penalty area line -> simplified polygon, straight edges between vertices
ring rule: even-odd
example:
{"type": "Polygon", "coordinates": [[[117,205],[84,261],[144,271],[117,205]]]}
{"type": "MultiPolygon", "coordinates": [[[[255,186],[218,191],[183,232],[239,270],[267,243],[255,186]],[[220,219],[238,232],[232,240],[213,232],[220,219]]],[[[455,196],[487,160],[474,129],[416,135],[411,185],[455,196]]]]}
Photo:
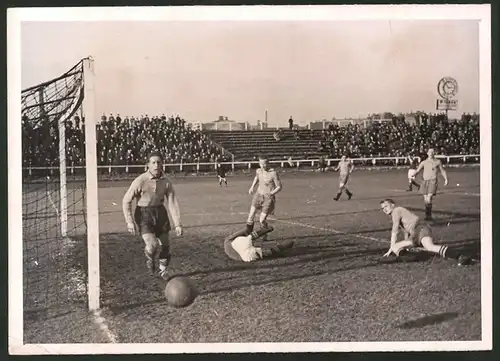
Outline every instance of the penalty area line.
{"type": "Polygon", "coordinates": [[[185,213],[181,215],[184,217],[198,217],[202,216],[215,217],[221,217],[234,216],[247,215],[247,212],[232,212],[228,213],[220,212],[221,213],[215,212],[207,212],[203,213],[185,213]]]}
{"type": "MultiPolygon", "coordinates": [[[[374,241],[379,243],[383,243],[387,245],[389,242],[382,239],[373,237],[365,236],[358,234],[353,234],[340,231],[332,228],[318,227],[309,224],[298,222],[283,220],[278,219],[273,217],[268,217],[277,222],[292,225],[299,226],[312,229],[340,234],[346,235],[347,236],[351,236],[360,239],[369,240],[374,241]]],[[[414,249],[420,252],[422,251],[429,252],[429,251],[422,247],[415,247],[414,249]]],[[[472,258],[473,263],[478,263],[479,261],[478,259],[472,258]]]]}
{"type": "Polygon", "coordinates": [[[465,196],[476,197],[480,197],[481,195],[480,193],[476,193],[462,192],[449,192],[444,194],[451,195],[465,196]]]}
{"type": "Polygon", "coordinates": [[[353,234],[344,232],[331,228],[319,227],[304,223],[292,221],[283,220],[272,217],[269,218],[277,222],[308,228],[317,230],[350,236],[360,239],[373,241],[381,243],[387,244],[388,242],[382,239],[358,234],[353,234]]]}
{"type": "MultiPolygon", "coordinates": [[[[438,191],[437,195],[440,196],[440,195],[463,196],[480,197],[481,195],[480,193],[468,192],[463,192],[455,190],[449,190],[445,191],[438,191]]],[[[414,195],[420,195],[422,194],[418,193],[400,189],[393,189],[390,191],[404,193],[408,193],[409,196],[414,195]]]]}

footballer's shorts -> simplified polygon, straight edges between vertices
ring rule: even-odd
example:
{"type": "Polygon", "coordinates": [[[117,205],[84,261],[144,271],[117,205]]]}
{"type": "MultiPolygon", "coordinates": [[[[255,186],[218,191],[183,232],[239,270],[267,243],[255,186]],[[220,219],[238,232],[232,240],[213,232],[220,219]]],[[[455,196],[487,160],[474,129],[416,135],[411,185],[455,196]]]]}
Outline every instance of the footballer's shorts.
{"type": "Polygon", "coordinates": [[[349,179],[349,174],[341,174],[339,177],[339,187],[342,188],[346,187],[349,179]]]}
{"type": "Polygon", "coordinates": [[[410,232],[409,238],[413,243],[414,247],[418,247],[422,246],[421,240],[426,237],[432,237],[432,231],[429,225],[425,223],[419,223],[421,222],[417,223],[412,232],[410,232]]]}
{"type": "Polygon", "coordinates": [[[438,186],[438,182],[437,179],[433,179],[429,180],[423,180],[420,189],[420,193],[423,195],[427,195],[432,194],[434,197],[437,193],[438,186]]]}
{"type": "Polygon", "coordinates": [[[257,192],[254,196],[252,200],[252,204],[251,205],[257,210],[261,210],[261,212],[270,215],[274,213],[275,207],[276,199],[274,195],[264,195],[257,192]]]}
{"type": "Polygon", "coordinates": [[[171,229],[170,223],[167,211],[164,205],[160,205],[158,206],[151,206],[143,207],[137,206],[134,213],[134,218],[135,222],[138,227],[139,232],[141,236],[145,234],[154,234],[158,239],[163,233],[168,233],[171,229]]]}

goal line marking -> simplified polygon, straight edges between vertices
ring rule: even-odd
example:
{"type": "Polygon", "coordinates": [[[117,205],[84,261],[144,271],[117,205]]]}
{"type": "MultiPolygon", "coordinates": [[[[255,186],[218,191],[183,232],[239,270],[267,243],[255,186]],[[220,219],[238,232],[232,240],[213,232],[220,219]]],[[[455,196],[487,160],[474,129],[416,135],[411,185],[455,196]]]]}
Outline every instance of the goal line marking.
{"type": "Polygon", "coordinates": [[[98,326],[106,338],[107,338],[110,343],[118,343],[118,338],[109,328],[107,324],[106,319],[102,316],[101,311],[102,310],[98,310],[93,312],[93,319],[94,323],[98,326]]]}

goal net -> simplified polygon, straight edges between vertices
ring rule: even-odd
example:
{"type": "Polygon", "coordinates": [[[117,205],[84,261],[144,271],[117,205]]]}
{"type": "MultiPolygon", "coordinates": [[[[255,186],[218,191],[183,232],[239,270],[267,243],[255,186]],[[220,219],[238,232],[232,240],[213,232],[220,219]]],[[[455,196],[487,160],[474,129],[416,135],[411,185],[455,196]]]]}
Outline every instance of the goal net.
{"type": "Polygon", "coordinates": [[[85,104],[87,68],[92,69],[92,59],[84,59],[64,74],[56,78],[22,91],[22,113],[23,195],[22,203],[23,225],[23,276],[24,310],[25,318],[44,315],[48,316],[66,312],[70,306],[88,306],[88,250],[87,183],[88,172],[85,139],[85,104]]]}

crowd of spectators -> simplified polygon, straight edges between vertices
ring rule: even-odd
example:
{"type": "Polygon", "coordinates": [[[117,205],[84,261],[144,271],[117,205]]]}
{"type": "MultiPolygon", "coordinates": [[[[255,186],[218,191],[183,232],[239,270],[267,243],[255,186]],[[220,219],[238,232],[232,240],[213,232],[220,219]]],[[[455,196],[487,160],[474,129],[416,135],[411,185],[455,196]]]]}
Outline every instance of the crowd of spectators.
{"type": "Polygon", "coordinates": [[[318,146],[318,150],[329,157],[336,158],[346,155],[352,158],[373,157],[383,157],[422,156],[431,146],[439,155],[456,155],[479,154],[480,150],[479,135],[479,123],[465,116],[458,120],[432,119],[425,116],[412,124],[400,119],[382,122],[374,122],[365,128],[361,125],[348,125],[344,126],[330,125],[328,129],[323,130],[318,146]]]}
{"type": "Polygon", "coordinates": [[[214,143],[202,132],[193,130],[181,117],[172,117],[168,119],[164,116],[149,118],[147,115],[138,119],[124,117],[123,121],[118,114],[116,118],[112,116],[105,120],[104,115],[98,127],[99,160],[101,165],[116,164],[139,164],[144,163],[146,154],[154,150],[160,151],[165,156],[165,163],[179,163],[214,162],[223,156],[223,150],[214,143]]]}
{"type": "MultiPolygon", "coordinates": [[[[317,151],[327,157],[338,158],[343,155],[353,158],[423,155],[429,147],[434,147],[439,155],[453,155],[479,154],[479,116],[464,114],[459,120],[448,120],[441,115],[429,115],[421,112],[413,123],[408,122],[401,118],[395,118],[391,121],[373,122],[367,127],[354,124],[343,126],[330,124],[328,129],[322,129],[317,151]]],[[[145,155],[154,150],[164,153],[166,163],[187,163],[228,161],[224,150],[201,131],[192,129],[181,117],[154,116],[150,118],[146,115],[138,118],[114,116],[103,116],[97,126],[97,148],[99,165],[132,165],[145,164],[145,155]]],[[[23,167],[38,167],[57,166],[59,161],[58,130],[56,125],[42,120],[35,124],[26,116],[22,116],[23,144],[23,167]]],[[[67,166],[84,166],[85,147],[84,142],[84,120],[76,116],[66,122],[67,166]]],[[[312,131],[298,131],[291,121],[295,139],[299,139],[305,132],[309,132],[305,137],[314,138],[316,133],[312,131]]],[[[273,134],[275,140],[279,142],[283,132],[279,131],[273,134]]]]}
{"type": "MultiPolygon", "coordinates": [[[[148,153],[152,151],[159,151],[164,154],[166,163],[183,163],[212,162],[226,158],[224,150],[212,141],[203,133],[197,130],[193,130],[185,121],[179,117],[154,116],[150,118],[146,115],[138,118],[132,117],[123,117],[110,115],[109,117],[103,116],[97,126],[97,149],[99,165],[131,165],[144,164],[148,153]]],[[[23,133],[23,162],[25,167],[45,167],[53,165],[59,162],[58,133],[57,125],[41,122],[35,125],[24,116],[22,121],[23,133]]],[[[80,166],[84,164],[85,148],[84,141],[84,121],[75,116],[72,121],[66,121],[67,166],[80,166]]]]}

